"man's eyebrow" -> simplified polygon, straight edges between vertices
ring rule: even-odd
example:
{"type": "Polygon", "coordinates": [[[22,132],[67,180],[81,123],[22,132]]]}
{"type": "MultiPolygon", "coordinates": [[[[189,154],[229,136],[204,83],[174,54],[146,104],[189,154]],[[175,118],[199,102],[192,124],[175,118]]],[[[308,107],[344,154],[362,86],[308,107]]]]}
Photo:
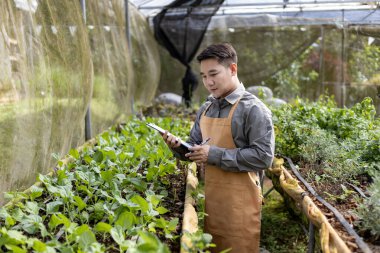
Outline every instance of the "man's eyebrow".
{"type": "MultiPolygon", "coordinates": [[[[214,73],[219,71],[216,69],[212,69],[207,72],[209,73],[214,73]]],[[[200,72],[200,75],[204,75],[204,73],[202,72],[200,72]]]]}

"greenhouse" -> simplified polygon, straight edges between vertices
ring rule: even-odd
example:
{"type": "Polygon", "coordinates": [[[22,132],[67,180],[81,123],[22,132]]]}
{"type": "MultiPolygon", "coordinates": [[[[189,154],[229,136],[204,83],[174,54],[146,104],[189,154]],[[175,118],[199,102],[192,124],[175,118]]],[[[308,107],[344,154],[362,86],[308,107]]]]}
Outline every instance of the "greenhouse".
{"type": "Polygon", "coordinates": [[[289,253],[314,252],[380,252],[380,2],[356,0],[139,0],[0,0],[0,252],[183,252],[289,253]]]}

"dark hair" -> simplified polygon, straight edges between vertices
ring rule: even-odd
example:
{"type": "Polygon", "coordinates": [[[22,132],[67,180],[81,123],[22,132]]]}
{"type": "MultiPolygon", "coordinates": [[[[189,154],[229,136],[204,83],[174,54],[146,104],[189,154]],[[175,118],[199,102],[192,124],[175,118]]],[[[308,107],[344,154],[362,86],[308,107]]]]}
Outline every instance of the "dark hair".
{"type": "Polygon", "coordinates": [[[200,53],[197,57],[198,62],[200,62],[207,59],[215,59],[221,64],[227,67],[231,64],[234,63],[238,64],[237,63],[238,59],[237,58],[237,54],[235,50],[230,43],[223,43],[219,44],[214,44],[209,46],[200,53]]]}

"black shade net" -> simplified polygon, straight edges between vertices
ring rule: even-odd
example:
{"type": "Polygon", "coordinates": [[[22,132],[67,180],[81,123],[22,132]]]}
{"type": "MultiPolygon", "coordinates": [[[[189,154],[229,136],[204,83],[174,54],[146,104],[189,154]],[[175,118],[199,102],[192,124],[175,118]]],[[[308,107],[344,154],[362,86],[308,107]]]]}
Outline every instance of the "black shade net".
{"type": "Polygon", "coordinates": [[[158,14],[153,18],[155,36],[158,42],[168,50],[171,55],[187,67],[185,75],[182,80],[183,90],[183,99],[186,105],[190,106],[192,93],[197,87],[197,80],[194,76],[189,64],[198,50],[211,19],[223,2],[223,0],[195,0],[191,1],[185,0],[177,0],[166,7],[158,14]]]}

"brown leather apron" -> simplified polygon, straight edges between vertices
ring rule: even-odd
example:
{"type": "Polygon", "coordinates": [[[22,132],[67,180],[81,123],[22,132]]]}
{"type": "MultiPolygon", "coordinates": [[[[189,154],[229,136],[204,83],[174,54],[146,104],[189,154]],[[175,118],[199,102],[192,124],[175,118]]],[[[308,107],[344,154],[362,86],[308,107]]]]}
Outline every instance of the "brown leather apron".
{"type": "MultiPolygon", "coordinates": [[[[262,198],[258,175],[254,172],[228,172],[216,166],[210,165],[206,165],[205,172],[205,211],[207,214],[205,221],[205,231],[213,236],[213,241],[216,245],[216,248],[212,248],[212,252],[219,252],[225,249],[232,248],[230,252],[239,253],[258,253],[259,251],[262,198]]],[[[200,125],[203,139],[210,137],[210,145],[231,149],[236,148],[233,139],[231,126],[232,116],[239,102],[238,100],[233,106],[227,118],[212,118],[205,116],[206,109],[201,118],[200,125]]]]}

